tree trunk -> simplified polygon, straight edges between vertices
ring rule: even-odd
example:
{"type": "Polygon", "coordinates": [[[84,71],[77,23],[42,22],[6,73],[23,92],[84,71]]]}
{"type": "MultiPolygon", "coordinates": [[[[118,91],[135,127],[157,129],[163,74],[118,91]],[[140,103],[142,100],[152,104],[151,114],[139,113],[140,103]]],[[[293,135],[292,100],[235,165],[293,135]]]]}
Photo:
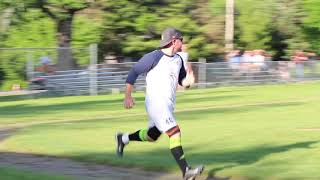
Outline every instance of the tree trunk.
{"type": "Polygon", "coordinates": [[[72,28],[73,14],[71,14],[68,18],[60,20],[59,18],[57,21],[57,30],[58,48],[59,46],[58,53],[58,58],[57,69],[60,70],[67,70],[74,69],[76,64],[75,63],[72,57],[71,41],[72,37],[72,28]]]}
{"type": "Polygon", "coordinates": [[[11,22],[11,17],[14,13],[15,9],[14,11],[14,8],[8,8],[4,10],[2,14],[0,12],[0,34],[5,33],[9,27],[11,22]]]}

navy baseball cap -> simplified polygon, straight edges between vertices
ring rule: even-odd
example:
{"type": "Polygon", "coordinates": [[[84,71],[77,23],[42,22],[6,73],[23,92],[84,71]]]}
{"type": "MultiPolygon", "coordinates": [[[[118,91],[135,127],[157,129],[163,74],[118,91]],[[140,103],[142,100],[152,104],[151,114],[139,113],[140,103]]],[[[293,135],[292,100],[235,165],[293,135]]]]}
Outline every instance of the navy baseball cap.
{"type": "Polygon", "coordinates": [[[182,33],[178,30],[174,28],[168,27],[170,28],[167,28],[163,31],[161,36],[160,47],[163,47],[167,45],[174,39],[182,39],[183,37],[182,38],[182,33]]]}

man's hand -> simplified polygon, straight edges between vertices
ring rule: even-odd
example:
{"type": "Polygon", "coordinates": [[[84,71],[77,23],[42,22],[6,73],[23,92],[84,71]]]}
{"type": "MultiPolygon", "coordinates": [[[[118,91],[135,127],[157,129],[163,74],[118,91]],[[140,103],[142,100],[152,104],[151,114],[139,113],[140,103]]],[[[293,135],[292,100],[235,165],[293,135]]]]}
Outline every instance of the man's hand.
{"type": "Polygon", "coordinates": [[[134,100],[135,99],[130,96],[125,96],[124,103],[124,107],[128,109],[132,108],[135,103],[134,100]]]}
{"type": "Polygon", "coordinates": [[[131,93],[133,89],[133,85],[127,83],[126,85],[125,92],[124,107],[128,109],[132,108],[134,106],[135,102],[134,103],[134,98],[132,98],[131,93]]]}
{"type": "Polygon", "coordinates": [[[188,88],[194,84],[195,80],[194,74],[192,68],[191,63],[188,63],[187,65],[188,69],[187,67],[187,72],[186,76],[182,81],[182,86],[188,88]]]}

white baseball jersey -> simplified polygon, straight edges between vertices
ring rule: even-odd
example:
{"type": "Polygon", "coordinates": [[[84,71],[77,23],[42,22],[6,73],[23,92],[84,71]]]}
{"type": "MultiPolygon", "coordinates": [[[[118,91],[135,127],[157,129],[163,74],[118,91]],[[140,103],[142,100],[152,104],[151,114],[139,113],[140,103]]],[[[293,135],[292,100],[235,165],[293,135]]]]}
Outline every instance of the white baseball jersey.
{"type": "Polygon", "coordinates": [[[149,116],[150,121],[149,126],[156,126],[160,131],[164,132],[177,125],[173,114],[175,104],[176,94],[176,90],[178,83],[181,85],[181,81],[186,77],[186,64],[188,57],[187,53],[180,52],[172,56],[166,56],[163,52],[159,50],[154,51],[149,53],[142,57],[139,61],[130,71],[126,82],[133,85],[135,81],[140,74],[146,73],[146,109],[149,116]]]}

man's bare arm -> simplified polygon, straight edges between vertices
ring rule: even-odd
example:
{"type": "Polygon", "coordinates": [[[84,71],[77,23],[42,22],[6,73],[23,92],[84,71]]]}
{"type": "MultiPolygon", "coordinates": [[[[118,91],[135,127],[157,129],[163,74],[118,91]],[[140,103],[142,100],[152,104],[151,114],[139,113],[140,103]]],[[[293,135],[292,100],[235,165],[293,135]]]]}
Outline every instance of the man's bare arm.
{"type": "Polygon", "coordinates": [[[125,91],[124,106],[124,107],[128,109],[133,107],[134,103],[135,105],[134,98],[133,100],[131,93],[132,95],[133,88],[134,88],[132,84],[126,83],[125,91]]]}

